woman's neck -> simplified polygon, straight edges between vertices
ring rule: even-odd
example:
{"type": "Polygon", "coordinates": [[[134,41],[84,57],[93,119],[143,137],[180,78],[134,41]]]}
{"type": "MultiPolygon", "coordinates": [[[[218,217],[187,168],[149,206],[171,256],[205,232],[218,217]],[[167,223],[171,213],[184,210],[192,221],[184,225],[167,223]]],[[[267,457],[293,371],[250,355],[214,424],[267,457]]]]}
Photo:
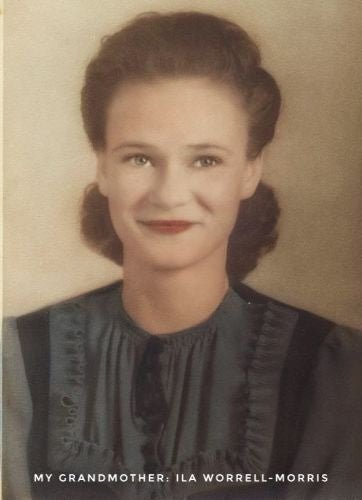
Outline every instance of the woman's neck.
{"type": "Polygon", "coordinates": [[[138,262],[137,267],[131,264],[125,265],[122,293],[123,304],[126,311],[138,325],[147,331],[154,334],[161,334],[179,331],[193,326],[205,320],[211,315],[221,302],[229,286],[224,266],[220,267],[214,266],[210,273],[210,266],[201,265],[191,268],[170,271],[142,269],[138,262]]]}

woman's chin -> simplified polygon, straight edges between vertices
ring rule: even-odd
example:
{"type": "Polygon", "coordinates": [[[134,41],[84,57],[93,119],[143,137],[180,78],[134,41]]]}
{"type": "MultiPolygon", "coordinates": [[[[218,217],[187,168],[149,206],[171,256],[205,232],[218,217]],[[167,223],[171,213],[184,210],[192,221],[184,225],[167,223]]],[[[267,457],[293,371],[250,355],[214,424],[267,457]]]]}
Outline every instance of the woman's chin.
{"type": "MultiPolygon", "coordinates": [[[[155,251],[145,252],[143,248],[142,254],[132,253],[132,268],[140,270],[141,269],[153,272],[157,271],[162,272],[166,272],[179,271],[189,269],[195,270],[200,264],[208,262],[214,267],[215,259],[226,259],[225,253],[222,246],[215,248],[196,248],[196,245],[192,246],[189,245],[185,246],[180,245],[177,249],[165,248],[155,251]]],[[[125,259],[124,264],[127,268],[127,259],[125,259]]]]}
{"type": "Polygon", "coordinates": [[[178,256],[170,255],[168,256],[161,256],[157,258],[148,259],[144,261],[144,265],[149,269],[154,271],[165,272],[170,272],[175,271],[182,270],[193,267],[198,261],[194,259],[188,259],[184,256],[178,256]]]}
{"type": "Polygon", "coordinates": [[[179,270],[194,266],[202,257],[187,245],[187,247],[183,246],[175,247],[166,246],[154,248],[146,247],[147,246],[128,248],[124,247],[124,256],[123,265],[125,269],[134,269],[142,272],[151,271],[168,271],[179,270]]]}

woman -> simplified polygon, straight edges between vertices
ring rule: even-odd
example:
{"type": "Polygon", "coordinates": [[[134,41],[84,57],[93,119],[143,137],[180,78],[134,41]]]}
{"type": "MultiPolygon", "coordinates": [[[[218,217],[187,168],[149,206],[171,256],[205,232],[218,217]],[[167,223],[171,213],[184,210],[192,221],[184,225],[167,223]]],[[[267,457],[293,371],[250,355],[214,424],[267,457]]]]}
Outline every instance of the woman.
{"type": "Polygon", "coordinates": [[[99,52],[88,66],[82,94],[82,110],[85,128],[98,160],[97,182],[86,190],[82,214],[82,231],[88,244],[124,267],[123,281],[16,320],[33,411],[28,444],[29,473],[34,498],[299,498],[331,498],[355,498],[361,489],[361,440],[357,431],[362,409],[355,390],[362,373],[358,356],[362,351],[361,334],[259,295],[239,284],[241,279],[256,266],[259,257],[274,247],[279,208],[272,190],[261,182],[263,148],[272,140],[280,106],[280,94],[273,77],[261,67],[258,47],[240,27],[222,18],[195,12],[141,16],[103,42],[99,52]],[[49,482],[36,480],[40,473],[49,473],[49,482]]]}

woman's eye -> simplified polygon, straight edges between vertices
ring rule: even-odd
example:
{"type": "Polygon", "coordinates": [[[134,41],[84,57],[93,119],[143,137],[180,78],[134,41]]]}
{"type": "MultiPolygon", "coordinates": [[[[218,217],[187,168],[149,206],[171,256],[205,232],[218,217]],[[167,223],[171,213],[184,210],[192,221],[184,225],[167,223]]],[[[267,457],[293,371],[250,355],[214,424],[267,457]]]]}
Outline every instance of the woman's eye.
{"type": "Polygon", "coordinates": [[[199,158],[198,158],[195,163],[195,166],[199,168],[212,167],[217,165],[221,163],[221,160],[218,158],[210,156],[204,156],[199,158]]]}
{"type": "Polygon", "coordinates": [[[151,165],[151,161],[150,160],[147,156],[143,155],[134,155],[127,158],[127,161],[129,161],[136,166],[139,167],[147,166],[151,165]]]}

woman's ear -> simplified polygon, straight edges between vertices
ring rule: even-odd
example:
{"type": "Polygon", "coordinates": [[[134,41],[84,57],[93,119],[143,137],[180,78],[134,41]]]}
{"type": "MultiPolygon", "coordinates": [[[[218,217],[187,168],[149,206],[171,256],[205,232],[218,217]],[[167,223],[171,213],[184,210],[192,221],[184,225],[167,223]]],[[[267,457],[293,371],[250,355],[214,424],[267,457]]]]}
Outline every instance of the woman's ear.
{"type": "Polygon", "coordinates": [[[249,198],[253,195],[260,181],[262,175],[263,167],[263,153],[260,153],[255,159],[247,161],[247,162],[244,168],[244,173],[241,184],[240,197],[241,200],[249,198]]]}
{"type": "Polygon", "coordinates": [[[97,181],[98,188],[101,194],[106,197],[108,196],[108,189],[109,185],[104,155],[102,152],[97,152],[97,162],[96,183],[97,181]]]}

